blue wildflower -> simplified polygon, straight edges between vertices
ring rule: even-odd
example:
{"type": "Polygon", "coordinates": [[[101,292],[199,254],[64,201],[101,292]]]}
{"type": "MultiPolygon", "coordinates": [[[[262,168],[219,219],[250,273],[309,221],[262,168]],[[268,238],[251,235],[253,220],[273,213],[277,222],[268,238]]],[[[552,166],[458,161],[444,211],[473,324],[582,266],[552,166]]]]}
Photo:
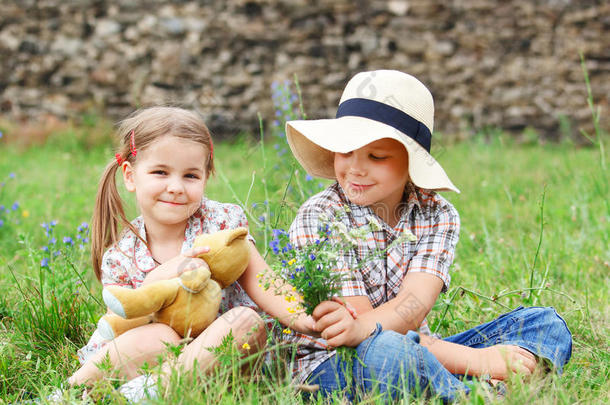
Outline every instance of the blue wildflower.
{"type": "Polygon", "coordinates": [[[54,257],[56,257],[60,255],[62,253],[59,251],[55,251],[53,254],[54,257]]]}
{"type": "Polygon", "coordinates": [[[4,222],[1,218],[0,221],[0,229],[4,224],[4,222]]]}
{"type": "Polygon", "coordinates": [[[48,246],[44,246],[40,249],[43,251],[48,253],[49,251],[49,250],[48,246]]]}
{"type": "Polygon", "coordinates": [[[265,217],[266,216],[262,215],[258,217],[259,222],[260,222],[264,223],[265,221],[265,217]]]}
{"type": "Polygon", "coordinates": [[[273,229],[272,232],[274,238],[277,238],[286,233],[281,229],[273,229]]]}
{"type": "Polygon", "coordinates": [[[44,268],[48,268],[49,266],[49,259],[45,257],[45,258],[42,259],[40,263],[40,266],[44,268]]]}
{"type": "Polygon", "coordinates": [[[12,172],[9,174],[9,178],[14,179],[16,176],[14,172],[12,172]]]}
{"type": "Polygon", "coordinates": [[[280,145],[276,143],[276,144],[273,145],[273,146],[275,150],[279,150],[280,149],[280,145]]]}
{"type": "Polygon", "coordinates": [[[89,228],[89,224],[87,222],[83,222],[81,225],[81,227],[83,230],[87,230],[89,228]]]}
{"type": "Polygon", "coordinates": [[[287,262],[286,260],[282,260],[281,263],[283,267],[286,267],[287,266],[287,262]]]}
{"type": "Polygon", "coordinates": [[[313,254],[310,254],[309,256],[310,260],[315,260],[316,258],[317,257],[313,254]]]}
{"type": "Polygon", "coordinates": [[[13,207],[11,207],[13,211],[15,211],[19,208],[19,204],[20,203],[16,202],[11,206],[13,207]]]}
{"type": "Polygon", "coordinates": [[[49,244],[53,245],[56,244],[57,241],[55,237],[53,237],[49,240],[49,244]]]}
{"type": "Polygon", "coordinates": [[[57,220],[52,220],[50,224],[52,227],[56,226],[58,222],[57,220]]]}
{"type": "Polygon", "coordinates": [[[0,140],[3,136],[3,134],[1,130],[0,133],[0,140]]]}
{"type": "Polygon", "coordinates": [[[309,181],[313,180],[313,178],[310,174],[306,174],[305,179],[305,180],[309,182],[309,181]]]}
{"type": "Polygon", "coordinates": [[[257,203],[255,202],[253,202],[251,206],[252,208],[256,208],[257,207],[257,203]]]}
{"type": "Polygon", "coordinates": [[[5,206],[4,205],[0,205],[0,212],[4,211],[5,210],[5,206]]]}
{"type": "Polygon", "coordinates": [[[280,117],[282,114],[283,113],[279,110],[277,110],[276,109],[275,114],[276,117],[280,117]]]}
{"type": "Polygon", "coordinates": [[[322,188],[325,186],[321,183],[318,183],[318,188],[322,188]]]}
{"type": "Polygon", "coordinates": [[[278,120],[274,120],[273,123],[273,125],[277,127],[278,126],[280,126],[280,122],[278,120]]]}
{"type": "Polygon", "coordinates": [[[84,243],[89,243],[89,238],[85,237],[82,241],[84,243]]]}
{"type": "Polygon", "coordinates": [[[63,239],[63,243],[71,245],[75,244],[74,243],[73,239],[70,237],[64,237],[63,239]]]}

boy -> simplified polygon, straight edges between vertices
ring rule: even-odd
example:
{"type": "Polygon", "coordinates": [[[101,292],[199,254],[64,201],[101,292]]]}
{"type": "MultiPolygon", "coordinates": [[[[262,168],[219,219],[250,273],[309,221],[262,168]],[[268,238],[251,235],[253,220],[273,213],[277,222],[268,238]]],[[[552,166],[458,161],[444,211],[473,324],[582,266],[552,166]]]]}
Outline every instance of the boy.
{"type": "Polygon", "coordinates": [[[457,376],[487,376],[492,380],[503,380],[510,371],[531,374],[539,358],[547,359],[559,372],[571,355],[571,335],[565,323],[552,308],[519,308],[479,327],[442,340],[430,337],[425,318],[441,292],[446,291],[450,281],[449,270],[459,235],[459,217],[454,207],[436,191],[458,191],[440,165],[430,154],[434,109],[432,97],[427,88],[413,76],[396,71],[381,70],[360,73],[351,79],[344,90],[335,119],[287,122],[287,138],[294,155],[309,174],[337,180],[329,188],[309,199],[300,209],[290,229],[290,239],[297,248],[315,241],[321,214],[351,228],[373,223],[378,224],[354,250],[343,258],[344,270],[354,268],[373,252],[385,248],[403,232],[410,231],[417,237],[416,242],[404,242],[390,250],[385,257],[367,261],[341,289],[346,305],[336,301],[323,302],[314,311],[314,330],[320,333],[321,339],[299,334],[290,339],[298,343],[296,373],[297,380],[319,385],[322,395],[343,389],[351,400],[355,394],[377,390],[394,398],[419,389],[449,401],[470,390],[457,376]],[[335,356],[332,347],[355,346],[359,360],[347,362],[335,356]],[[335,217],[336,209],[348,206],[347,215],[335,217]],[[355,307],[356,317],[347,309],[355,307]]]}

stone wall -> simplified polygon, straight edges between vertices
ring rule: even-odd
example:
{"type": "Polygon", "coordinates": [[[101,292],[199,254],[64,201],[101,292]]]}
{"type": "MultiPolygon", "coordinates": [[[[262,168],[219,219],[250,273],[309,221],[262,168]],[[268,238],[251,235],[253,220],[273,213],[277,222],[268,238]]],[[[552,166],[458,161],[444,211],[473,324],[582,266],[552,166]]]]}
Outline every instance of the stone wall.
{"type": "Polygon", "coordinates": [[[414,74],[430,87],[436,101],[436,129],[448,134],[466,133],[474,128],[500,127],[517,133],[530,126],[549,138],[557,138],[562,115],[570,119],[574,133],[580,127],[592,127],[579,53],[585,54],[596,104],[605,108],[601,126],[609,128],[607,109],[610,90],[610,4],[605,0],[407,0],[375,1],[353,0],[225,0],[221,1],[101,0],[3,0],[0,5],[0,114],[11,119],[26,120],[49,114],[67,119],[95,107],[116,120],[137,106],[168,102],[199,109],[217,136],[231,136],[241,130],[257,129],[257,111],[269,120],[274,119],[270,85],[273,81],[291,79],[297,73],[303,92],[305,110],[311,118],[333,116],[343,86],[354,73],[366,69],[393,68],[414,74]]]}

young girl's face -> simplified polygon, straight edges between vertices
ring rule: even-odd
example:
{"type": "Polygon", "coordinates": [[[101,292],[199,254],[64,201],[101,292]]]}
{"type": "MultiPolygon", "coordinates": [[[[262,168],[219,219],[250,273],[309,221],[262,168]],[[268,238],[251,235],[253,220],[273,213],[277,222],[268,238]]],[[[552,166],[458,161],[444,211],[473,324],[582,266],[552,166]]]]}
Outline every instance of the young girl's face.
{"type": "Polygon", "coordinates": [[[337,180],[351,201],[356,204],[364,206],[371,206],[380,217],[388,222],[389,217],[383,214],[395,213],[396,209],[402,198],[405,186],[409,179],[408,168],[408,155],[403,145],[394,139],[385,138],[373,142],[349,153],[335,153],[334,167],[337,180]]]}
{"type": "Polygon", "coordinates": [[[165,136],[153,142],[148,148],[138,151],[136,162],[134,166],[124,162],[124,178],[127,190],[135,193],[138,207],[147,226],[160,225],[170,226],[185,224],[188,218],[200,207],[207,178],[206,167],[208,156],[208,151],[204,146],[196,142],[172,136],[165,136]]]}

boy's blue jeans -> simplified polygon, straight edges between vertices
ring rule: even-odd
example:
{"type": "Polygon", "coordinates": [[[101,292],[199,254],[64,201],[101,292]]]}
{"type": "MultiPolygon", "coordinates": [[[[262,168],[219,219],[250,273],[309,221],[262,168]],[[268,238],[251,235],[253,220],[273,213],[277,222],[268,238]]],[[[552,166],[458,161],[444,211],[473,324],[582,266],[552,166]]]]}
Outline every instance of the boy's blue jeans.
{"type": "MultiPolygon", "coordinates": [[[[358,358],[347,362],[335,355],[317,367],[308,379],[308,384],[318,384],[320,388],[318,393],[325,396],[329,395],[334,391],[344,391],[349,400],[353,400],[355,395],[370,392],[376,392],[396,398],[405,394],[418,395],[425,393],[429,395],[436,395],[447,402],[452,401],[460,395],[469,393],[469,389],[459,376],[452,374],[423,346],[419,344],[419,335],[411,330],[405,335],[392,331],[382,331],[379,323],[374,333],[357,347],[358,358]]],[[[476,348],[482,348],[500,344],[516,345],[526,349],[542,359],[546,359],[559,373],[571,357],[572,341],[571,334],[565,322],[552,307],[534,307],[526,308],[520,307],[489,322],[464,332],[445,338],[446,341],[476,348]]]]}

